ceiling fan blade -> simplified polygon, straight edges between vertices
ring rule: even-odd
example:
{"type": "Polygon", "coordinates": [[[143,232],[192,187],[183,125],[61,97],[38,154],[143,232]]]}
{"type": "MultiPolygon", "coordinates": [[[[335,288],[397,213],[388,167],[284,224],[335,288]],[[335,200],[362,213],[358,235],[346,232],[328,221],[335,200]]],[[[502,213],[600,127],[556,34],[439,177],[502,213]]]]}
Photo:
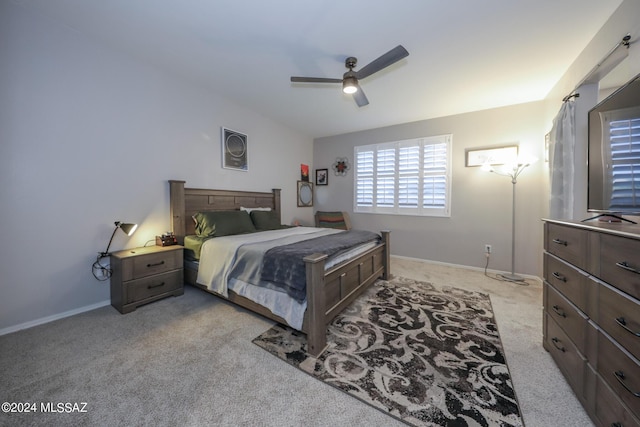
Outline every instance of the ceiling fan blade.
{"type": "Polygon", "coordinates": [[[358,79],[363,79],[383,69],[408,56],[409,54],[407,50],[401,45],[398,46],[389,51],[365,66],[355,73],[358,79]]]}
{"type": "Polygon", "coordinates": [[[342,83],[342,79],[327,78],[305,77],[291,77],[291,82],[308,83],[342,83]]]}
{"type": "Polygon", "coordinates": [[[352,95],[358,107],[362,107],[367,105],[370,103],[369,102],[361,87],[357,84],[358,90],[352,95]]]}

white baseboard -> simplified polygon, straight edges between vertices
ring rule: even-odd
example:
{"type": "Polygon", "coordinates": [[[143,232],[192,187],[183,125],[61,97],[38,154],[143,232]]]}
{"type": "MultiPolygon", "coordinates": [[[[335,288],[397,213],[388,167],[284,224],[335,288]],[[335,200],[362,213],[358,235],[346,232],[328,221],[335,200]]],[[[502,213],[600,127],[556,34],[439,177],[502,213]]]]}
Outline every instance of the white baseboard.
{"type": "MultiPolygon", "coordinates": [[[[443,262],[423,259],[404,256],[395,255],[391,255],[391,258],[403,259],[430,264],[442,265],[447,266],[464,269],[476,271],[484,272],[485,268],[463,265],[443,262]]],[[[541,278],[537,276],[517,273],[524,278],[534,280],[542,284],[543,282],[541,278]]],[[[510,272],[503,271],[491,269],[487,269],[486,271],[496,274],[509,274],[510,272]]]]}
{"type": "Polygon", "coordinates": [[[98,303],[53,315],[16,325],[1,329],[0,330],[0,336],[4,335],[50,322],[99,308],[110,305],[110,300],[106,300],[98,303]]]}

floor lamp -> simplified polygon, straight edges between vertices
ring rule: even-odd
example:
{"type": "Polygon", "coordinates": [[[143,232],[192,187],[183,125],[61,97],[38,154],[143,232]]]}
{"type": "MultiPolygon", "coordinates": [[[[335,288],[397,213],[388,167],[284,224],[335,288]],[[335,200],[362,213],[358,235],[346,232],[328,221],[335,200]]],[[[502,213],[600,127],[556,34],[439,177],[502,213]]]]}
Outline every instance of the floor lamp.
{"type": "Polygon", "coordinates": [[[516,219],[516,189],[517,179],[524,169],[529,166],[532,162],[521,162],[519,161],[510,168],[502,171],[495,170],[489,165],[488,170],[497,174],[510,177],[512,184],[512,237],[511,272],[507,274],[500,274],[498,276],[505,280],[513,282],[525,282],[525,279],[515,273],[515,241],[516,219]]]}

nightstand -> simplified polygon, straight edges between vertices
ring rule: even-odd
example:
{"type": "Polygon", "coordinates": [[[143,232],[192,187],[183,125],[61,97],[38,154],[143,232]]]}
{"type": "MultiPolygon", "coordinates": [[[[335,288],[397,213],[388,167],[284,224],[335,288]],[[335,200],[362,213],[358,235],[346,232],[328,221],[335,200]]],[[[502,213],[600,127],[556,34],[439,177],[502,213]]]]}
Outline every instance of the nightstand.
{"type": "Polygon", "coordinates": [[[110,284],[111,296],[111,305],[124,314],[133,311],[139,306],[170,296],[178,296],[184,294],[183,263],[183,246],[177,245],[170,246],[151,246],[131,249],[115,252],[110,255],[110,263],[113,271],[110,284]]]}

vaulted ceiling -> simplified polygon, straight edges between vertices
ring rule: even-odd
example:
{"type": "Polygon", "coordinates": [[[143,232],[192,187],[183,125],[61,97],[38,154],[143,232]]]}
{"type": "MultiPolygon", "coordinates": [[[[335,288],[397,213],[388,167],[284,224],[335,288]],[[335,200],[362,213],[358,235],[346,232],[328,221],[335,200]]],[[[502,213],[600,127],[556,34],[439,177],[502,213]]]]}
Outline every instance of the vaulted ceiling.
{"type": "Polygon", "coordinates": [[[623,0],[323,0],[12,0],[26,8],[56,20],[88,37],[209,87],[226,98],[312,137],[319,137],[544,99],[573,61],[623,0]],[[410,56],[359,82],[370,103],[360,109],[349,95],[343,95],[340,84],[313,84],[291,83],[290,76],[341,78],[345,70],[345,57],[355,56],[358,60],[357,70],[400,43],[408,50],[410,56]]]}

